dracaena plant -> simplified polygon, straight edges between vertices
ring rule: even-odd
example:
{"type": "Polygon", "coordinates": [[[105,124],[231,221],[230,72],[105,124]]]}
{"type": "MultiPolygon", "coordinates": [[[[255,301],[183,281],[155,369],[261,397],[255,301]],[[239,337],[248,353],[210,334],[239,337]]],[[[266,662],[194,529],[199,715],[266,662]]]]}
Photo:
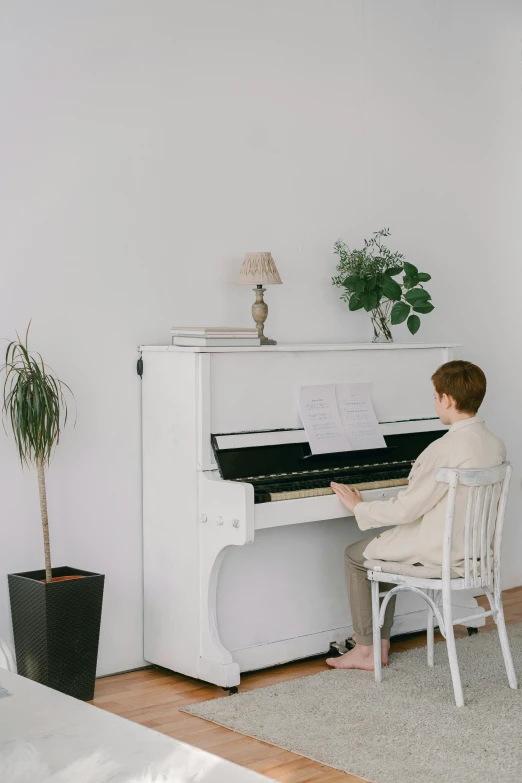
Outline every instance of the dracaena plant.
{"type": "Polygon", "coordinates": [[[372,322],[374,330],[374,340],[379,339],[382,334],[386,340],[392,340],[390,325],[396,325],[407,321],[407,326],[412,335],[420,328],[421,322],[418,314],[429,314],[434,308],[429,294],[422,284],[431,280],[431,275],[419,271],[416,266],[405,261],[401,253],[392,251],[384,245],[383,238],[390,236],[390,230],[386,228],[373,234],[372,238],[364,241],[364,249],[351,251],[341,239],[334,244],[334,253],[340,257],[337,267],[339,274],[331,279],[334,285],[343,289],[341,299],[348,302],[350,311],[362,309],[372,313],[372,322]],[[402,279],[394,279],[402,274],[402,279]]]}
{"type": "Polygon", "coordinates": [[[28,345],[29,324],[24,342],[17,336],[18,340],[9,342],[6,352],[4,365],[0,368],[5,374],[3,393],[3,422],[6,433],[5,420],[9,421],[22,466],[36,466],[38,480],[44,547],[46,582],[52,582],[52,574],[44,466],[49,465],[55,447],[59,442],[62,427],[66,424],[68,415],[67,404],[63,391],[70,388],[56,377],[44,362],[39,353],[33,354],[29,352],[28,345]]]}

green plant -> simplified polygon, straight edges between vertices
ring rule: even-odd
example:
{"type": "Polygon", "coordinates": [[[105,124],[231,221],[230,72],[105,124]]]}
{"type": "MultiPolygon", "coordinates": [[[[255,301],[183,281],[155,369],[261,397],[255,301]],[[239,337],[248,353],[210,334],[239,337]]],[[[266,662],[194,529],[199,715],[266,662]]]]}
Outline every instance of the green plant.
{"type": "Polygon", "coordinates": [[[49,371],[40,354],[36,354],[38,360],[31,355],[28,348],[29,323],[24,344],[17,333],[17,340],[9,342],[6,353],[5,363],[0,369],[6,374],[3,391],[3,422],[6,433],[5,418],[9,418],[22,467],[36,464],[38,479],[41,516],[44,544],[46,582],[52,582],[51,560],[45,480],[45,464],[49,465],[54,447],[58,444],[62,426],[66,425],[68,413],[67,405],[63,392],[63,388],[71,391],[67,385],[58,379],[49,371]]]}
{"type": "Polygon", "coordinates": [[[396,325],[406,321],[409,331],[415,335],[421,324],[418,314],[429,314],[434,308],[431,297],[422,284],[430,280],[431,276],[418,270],[416,266],[405,261],[401,253],[390,251],[383,243],[384,238],[390,236],[390,230],[386,228],[373,234],[372,238],[364,241],[364,247],[360,250],[350,250],[343,241],[339,240],[334,244],[334,253],[340,257],[337,270],[340,274],[332,278],[332,283],[336,286],[344,289],[341,299],[348,302],[350,311],[362,309],[372,313],[372,323],[376,340],[381,332],[388,341],[392,339],[389,324],[396,325]],[[403,273],[402,283],[392,279],[403,273]]]}

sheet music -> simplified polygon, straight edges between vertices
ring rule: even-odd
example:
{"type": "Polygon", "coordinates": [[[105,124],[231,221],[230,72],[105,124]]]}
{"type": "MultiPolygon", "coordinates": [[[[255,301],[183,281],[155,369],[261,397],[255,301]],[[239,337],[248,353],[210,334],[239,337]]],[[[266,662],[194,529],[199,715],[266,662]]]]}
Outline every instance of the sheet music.
{"type": "Polygon", "coordinates": [[[317,454],[351,450],[350,442],[343,425],[339,411],[335,389],[335,385],[321,385],[317,386],[304,386],[300,388],[298,397],[300,414],[310,445],[312,453],[317,454]]]}
{"type": "Polygon", "coordinates": [[[369,383],[335,384],[300,387],[298,396],[300,416],[307,435],[312,453],[319,454],[362,449],[382,448],[386,447],[373,406],[370,382],[369,383]]]}
{"type": "Polygon", "coordinates": [[[370,383],[354,383],[350,384],[338,384],[335,388],[341,418],[353,450],[362,449],[385,448],[386,443],[380,429],[378,421],[373,407],[372,394],[372,388],[370,383]]]}

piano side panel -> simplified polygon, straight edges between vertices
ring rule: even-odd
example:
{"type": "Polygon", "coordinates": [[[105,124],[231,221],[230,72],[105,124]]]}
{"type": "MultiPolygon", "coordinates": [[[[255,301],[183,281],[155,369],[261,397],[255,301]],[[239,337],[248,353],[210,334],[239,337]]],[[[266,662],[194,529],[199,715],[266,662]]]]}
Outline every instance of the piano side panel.
{"type": "Polygon", "coordinates": [[[196,418],[197,382],[197,355],[193,353],[177,353],[147,352],[144,356],[144,371],[142,383],[143,480],[144,607],[144,656],[148,661],[194,677],[198,677],[199,641],[199,563],[198,559],[196,418]]]}
{"type": "Polygon", "coordinates": [[[214,433],[298,427],[302,427],[297,408],[297,394],[300,386],[332,383],[371,382],[373,386],[373,400],[379,421],[392,421],[434,417],[431,375],[446,359],[446,348],[377,350],[369,345],[368,350],[350,351],[308,351],[215,353],[210,355],[211,415],[210,429],[214,433]]]}

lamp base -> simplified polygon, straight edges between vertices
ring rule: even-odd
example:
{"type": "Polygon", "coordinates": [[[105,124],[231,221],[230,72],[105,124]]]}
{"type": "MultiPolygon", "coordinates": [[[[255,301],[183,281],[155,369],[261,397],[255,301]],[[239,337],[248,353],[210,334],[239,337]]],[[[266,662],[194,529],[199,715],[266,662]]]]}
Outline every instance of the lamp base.
{"type": "Polygon", "coordinates": [[[268,312],[268,307],[263,297],[264,292],[266,289],[259,283],[254,290],[256,294],[256,299],[252,307],[252,315],[257,327],[258,335],[262,345],[277,345],[276,341],[265,337],[263,331],[268,312]]]}

